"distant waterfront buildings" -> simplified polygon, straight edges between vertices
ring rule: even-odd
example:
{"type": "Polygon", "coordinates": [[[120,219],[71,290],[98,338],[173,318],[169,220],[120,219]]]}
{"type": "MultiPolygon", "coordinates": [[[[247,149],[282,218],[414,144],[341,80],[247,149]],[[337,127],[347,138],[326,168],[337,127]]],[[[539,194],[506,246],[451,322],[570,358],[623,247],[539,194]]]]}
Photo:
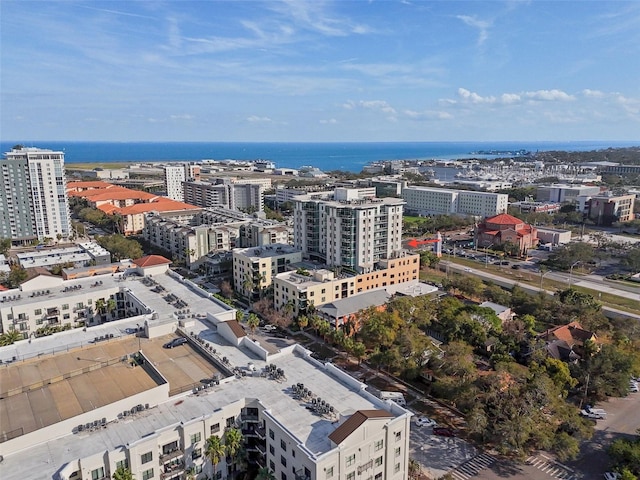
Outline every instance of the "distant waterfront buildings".
{"type": "Polygon", "coordinates": [[[568,203],[577,202],[578,196],[589,196],[598,195],[600,192],[600,187],[596,186],[582,185],[558,184],[554,184],[550,185],[541,185],[537,187],[536,194],[536,200],[540,202],[568,203]]]}
{"type": "Polygon", "coordinates": [[[245,211],[264,211],[264,191],[272,185],[270,179],[244,179],[240,180],[224,178],[218,178],[210,182],[200,181],[183,181],[183,193],[185,202],[205,208],[219,207],[245,211]]]}
{"type": "Polygon", "coordinates": [[[410,186],[403,189],[402,196],[406,203],[406,212],[421,215],[467,215],[481,217],[494,216],[507,211],[508,203],[508,195],[495,193],[448,189],[418,186],[410,186]]]}
{"type": "Polygon", "coordinates": [[[64,167],[64,152],[28,147],[19,147],[6,153],[0,163],[2,177],[0,191],[0,237],[10,238],[15,245],[27,244],[36,241],[42,241],[46,238],[55,239],[67,239],[71,234],[71,225],[68,198],[66,192],[66,177],[64,167]]]}

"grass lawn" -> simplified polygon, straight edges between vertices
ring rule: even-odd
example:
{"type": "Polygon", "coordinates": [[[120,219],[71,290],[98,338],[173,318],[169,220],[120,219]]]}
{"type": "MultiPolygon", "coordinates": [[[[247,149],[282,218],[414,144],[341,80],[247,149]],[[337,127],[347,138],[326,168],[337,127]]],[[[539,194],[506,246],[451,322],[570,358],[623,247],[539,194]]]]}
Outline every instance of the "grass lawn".
{"type": "Polygon", "coordinates": [[[97,168],[108,169],[116,169],[127,168],[132,163],[128,162],[107,162],[103,163],[67,163],[65,166],[66,169],[71,170],[93,170],[97,168]]]}

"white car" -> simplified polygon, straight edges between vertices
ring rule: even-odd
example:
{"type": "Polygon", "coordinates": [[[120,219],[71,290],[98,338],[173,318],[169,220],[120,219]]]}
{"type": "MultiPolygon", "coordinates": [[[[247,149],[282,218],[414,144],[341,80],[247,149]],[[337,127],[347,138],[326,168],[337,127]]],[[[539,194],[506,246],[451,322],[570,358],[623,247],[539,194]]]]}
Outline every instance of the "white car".
{"type": "Polygon", "coordinates": [[[605,480],[617,480],[620,478],[620,474],[616,472],[605,472],[604,476],[605,478],[605,480]]]}
{"type": "Polygon", "coordinates": [[[638,384],[635,382],[631,382],[629,385],[629,389],[631,393],[638,393],[640,390],[638,384]]]}
{"type": "Polygon", "coordinates": [[[466,272],[470,272],[473,270],[470,268],[464,268],[464,271],[466,272]]]}
{"type": "Polygon", "coordinates": [[[432,427],[437,425],[437,423],[433,420],[427,417],[423,416],[416,418],[416,424],[417,426],[421,426],[432,427]]]}
{"type": "Polygon", "coordinates": [[[583,409],[580,413],[584,417],[597,420],[598,419],[602,419],[606,418],[606,413],[604,412],[595,412],[591,410],[587,410],[583,409]]]}
{"type": "Polygon", "coordinates": [[[277,329],[277,327],[273,325],[269,324],[267,324],[262,327],[264,331],[273,331],[277,329]]]}

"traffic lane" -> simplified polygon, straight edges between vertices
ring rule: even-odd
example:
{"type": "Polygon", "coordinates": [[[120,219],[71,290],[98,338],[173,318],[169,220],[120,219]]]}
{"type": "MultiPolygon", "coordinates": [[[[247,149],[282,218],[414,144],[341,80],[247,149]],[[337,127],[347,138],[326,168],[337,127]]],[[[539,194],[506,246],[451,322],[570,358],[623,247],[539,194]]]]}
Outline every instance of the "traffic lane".
{"type": "Polygon", "coordinates": [[[474,480],[503,480],[507,479],[512,480],[549,480],[555,478],[532,465],[522,463],[518,463],[508,460],[500,460],[487,468],[481,471],[474,477],[474,480]]]}

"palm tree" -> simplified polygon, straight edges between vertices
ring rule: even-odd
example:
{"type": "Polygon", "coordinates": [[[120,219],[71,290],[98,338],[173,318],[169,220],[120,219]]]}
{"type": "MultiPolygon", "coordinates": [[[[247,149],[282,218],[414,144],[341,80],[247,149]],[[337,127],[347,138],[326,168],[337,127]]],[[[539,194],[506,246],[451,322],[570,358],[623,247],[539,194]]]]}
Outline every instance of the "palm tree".
{"type": "Polygon", "coordinates": [[[303,315],[302,315],[298,317],[297,322],[298,326],[301,330],[302,332],[309,324],[309,320],[307,316],[303,315]]]}
{"type": "Polygon", "coordinates": [[[23,335],[17,330],[8,330],[8,331],[0,335],[0,346],[7,346],[12,344],[18,341],[23,339],[23,335]]]}
{"type": "Polygon", "coordinates": [[[252,334],[253,335],[260,322],[258,316],[254,313],[250,313],[247,319],[247,326],[249,327],[252,334]]]}
{"type": "Polygon", "coordinates": [[[215,480],[217,471],[217,466],[221,460],[225,455],[226,449],[219,437],[215,435],[211,435],[206,441],[205,450],[205,454],[207,458],[211,461],[213,468],[214,473],[213,477],[215,480]]]}
{"type": "Polygon", "coordinates": [[[258,470],[258,473],[256,477],[256,480],[275,480],[275,476],[271,470],[267,467],[263,467],[258,470]]]}
{"type": "Polygon", "coordinates": [[[243,437],[241,431],[235,428],[230,428],[226,430],[224,437],[224,442],[227,454],[232,458],[232,461],[235,461],[243,442],[243,437]]]}
{"type": "Polygon", "coordinates": [[[112,480],[134,480],[134,474],[129,469],[122,466],[116,469],[112,476],[112,480]]]}
{"type": "Polygon", "coordinates": [[[113,312],[115,311],[117,307],[117,303],[115,299],[113,298],[109,298],[106,303],[105,307],[107,312],[113,316],[113,312]]]}
{"type": "Polygon", "coordinates": [[[417,479],[419,476],[421,469],[420,464],[414,459],[410,458],[409,461],[409,469],[409,479],[417,479]]]}

